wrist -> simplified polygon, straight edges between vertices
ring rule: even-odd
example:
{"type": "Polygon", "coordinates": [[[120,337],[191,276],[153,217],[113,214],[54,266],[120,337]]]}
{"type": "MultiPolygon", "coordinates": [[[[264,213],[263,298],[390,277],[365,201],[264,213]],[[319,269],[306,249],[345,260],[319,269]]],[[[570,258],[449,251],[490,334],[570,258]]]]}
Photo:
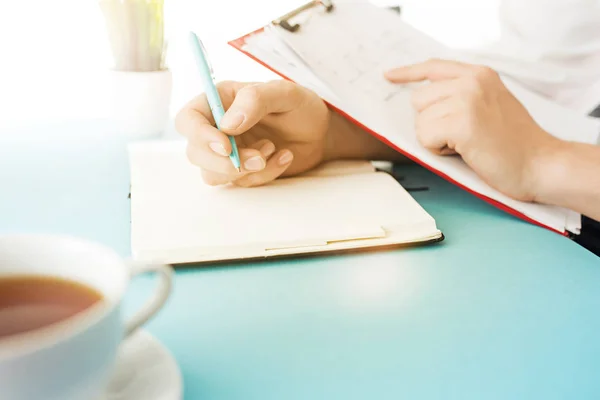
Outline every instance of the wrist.
{"type": "Polygon", "coordinates": [[[325,162],[343,158],[342,151],[340,147],[343,143],[340,139],[341,133],[345,130],[343,118],[333,110],[329,109],[329,116],[328,129],[325,138],[325,145],[323,158],[325,162]]]}
{"type": "Polygon", "coordinates": [[[564,197],[564,190],[570,174],[569,170],[570,164],[568,159],[570,143],[551,136],[542,147],[537,150],[537,157],[535,158],[533,167],[534,173],[533,185],[534,201],[543,204],[556,204],[562,195],[564,197]]]}
{"type": "Polygon", "coordinates": [[[597,172],[600,166],[600,146],[575,142],[562,141],[555,139],[540,157],[538,168],[538,176],[537,191],[535,201],[545,204],[558,206],[572,210],[600,221],[600,176],[597,172]]]}
{"type": "Polygon", "coordinates": [[[374,161],[402,161],[406,159],[399,153],[376,138],[338,113],[330,109],[330,116],[329,125],[325,140],[324,161],[328,161],[342,159],[360,159],[374,161]]]}

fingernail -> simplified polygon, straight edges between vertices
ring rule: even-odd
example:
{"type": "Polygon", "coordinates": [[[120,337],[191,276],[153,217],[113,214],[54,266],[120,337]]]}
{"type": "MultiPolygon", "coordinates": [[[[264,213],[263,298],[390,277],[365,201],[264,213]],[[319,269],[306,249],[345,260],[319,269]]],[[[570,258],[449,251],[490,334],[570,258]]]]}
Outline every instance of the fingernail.
{"type": "Polygon", "coordinates": [[[226,113],[221,122],[221,128],[227,129],[230,130],[234,130],[238,128],[243,122],[245,118],[244,114],[233,112],[233,114],[228,114],[226,113]]]}
{"type": "Polygon", "coordinates": [[[227,156],[229,155],[224,147],[221,143],[215,142],[211,142],[210,144],[209,142],[209,147],[216,153],[222,156],[227,156]]]}
{"type": "Polygon", "coordinates": [[[271,142],[267,142],[262,146],[260,150],[261,154],[266,158],[270,157],[273,153],[275,151],[275,147],[273,143],[271,142]]]}
{"type": "Polygon", "coordinates": [[[285,151],[279,158],[278,163],[282,166],[287,164],[291,162],[293,158],[293,156],[292,152],[288,151],[285,151]]]}
{"type": "Polygon", "coordinates": [[[265,165],[265,163],[262,157],[258,156],[254,156],[244,162],[244,166],[246,170],[253,171],[258,171],[263,169],[265,165]]]}

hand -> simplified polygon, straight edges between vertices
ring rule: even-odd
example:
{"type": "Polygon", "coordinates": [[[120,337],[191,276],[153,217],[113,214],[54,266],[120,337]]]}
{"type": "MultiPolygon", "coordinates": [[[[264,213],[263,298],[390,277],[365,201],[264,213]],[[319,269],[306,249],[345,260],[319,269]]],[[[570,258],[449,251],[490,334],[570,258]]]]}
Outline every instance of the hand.
{"type": "Polygon", "coordinates": [[[416,120],[416,132],[420,143],[433,152],[444,155],[458,153],[469,166],[488,184],[507,195],[518,200],[531,201],[535,199],[539,174],[538,155],[550,149],[558,140],[548,134],[534,121],[527,111],[503,84],[497,73],[486,67],[441,60],[430,60],[423,63],[395,69],[386,73],[387,79],[398,84],[428,80],[432,82],[413,91],[412,101],[417,113],[416,120]]]}
{"type": "Polygon", "coordinates": [[[329,126],[330,112],[326,105],[314,92],[286,80],[255,84],[234,82],[219,83],[218,88],[226,113],[221,122],[221,132],[214,127],[214,121],[205,95],[201,95],[189,102],[176,116],[176,129],[188,139],[187,154],[190,162],[200,167],[204,181],[212,186],[230,183],[246,187],[262,185],[282,176],[297,174],[310,169],[319,164],[325,156],[327,130],[329,126]],[[232,150],[226,134],[235,136],[240,156],[241,172],[237,172],[228,156],[232,150]]]}

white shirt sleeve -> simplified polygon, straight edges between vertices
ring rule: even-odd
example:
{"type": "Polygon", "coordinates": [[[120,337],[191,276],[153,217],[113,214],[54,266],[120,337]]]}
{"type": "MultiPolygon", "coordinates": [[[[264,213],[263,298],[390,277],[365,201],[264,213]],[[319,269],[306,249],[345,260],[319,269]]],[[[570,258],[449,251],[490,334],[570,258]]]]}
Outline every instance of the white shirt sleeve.
{"type": "Polygon", "coordinates": [[[600,0],[500,0],[499,14],[500,36],[497,42],[488,49],[488,55],[506,57],[521,61],[525,65],[531,65],[551,73],[542,73],[535,77],[520,77],[521,81],[542,94],[564,105],[585,113],[591,112],[600,102],[600,0]]]}
{"type": "MultiPolygon", "coordinates": [[[[587,114],[600,103],[600,0],[403,0],[403,15],[405,20],[449,46],[465,51],[477,61],[486,62],[535,91],[563,105],[587,114]]],[[[370,0],[382,2],[386,0],[370,0]]]]}

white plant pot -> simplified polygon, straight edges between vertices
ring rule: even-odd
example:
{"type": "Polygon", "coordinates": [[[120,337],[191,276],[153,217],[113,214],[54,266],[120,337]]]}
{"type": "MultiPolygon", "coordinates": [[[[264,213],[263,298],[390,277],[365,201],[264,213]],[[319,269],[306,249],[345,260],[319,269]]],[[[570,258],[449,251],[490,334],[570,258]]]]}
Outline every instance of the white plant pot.
{"type": "Polygon", "coordinates": [[[172,74],[168,69],[161,71],[144,72],[124,71],[110,71],[111,91],[111,111],[112,117],[122,133],[128,136],[133,140],[158,137],[163,134],[169,122],[172,86],[172,74]]]}

